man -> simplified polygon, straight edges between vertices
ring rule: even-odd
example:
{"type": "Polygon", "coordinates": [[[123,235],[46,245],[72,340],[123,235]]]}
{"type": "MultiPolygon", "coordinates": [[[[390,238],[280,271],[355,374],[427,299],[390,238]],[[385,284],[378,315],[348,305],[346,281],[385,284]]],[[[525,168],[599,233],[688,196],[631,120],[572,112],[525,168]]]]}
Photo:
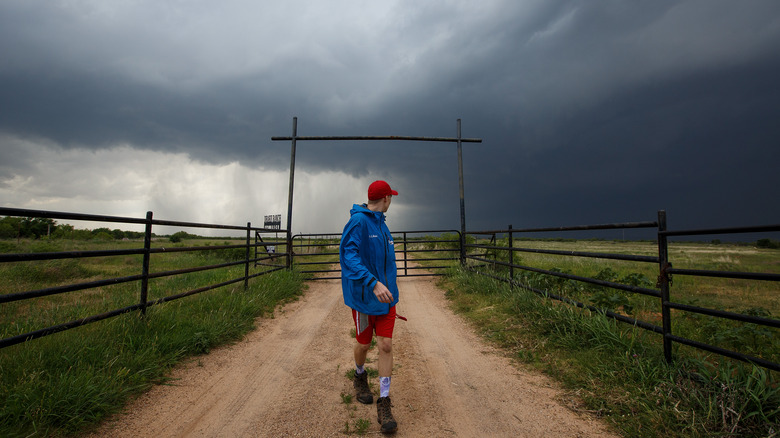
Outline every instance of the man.
{"type": "Polygon", "coordinates": [[[384,181],[375,181],[368,187],[368,203],[361,205],[355,204],[350,211],[351,216],[344,228],[340,245],[340,260],[342,275],[342,288],[345,304],[351,308],[356,330],[356,343],[353,350],[356,368],[354,382],[356,397],[361,403],[370,404],[374,401],[368,385],[367,374],[364,365],[371,341],[375,332],[379,351],[378,370],[380,379],[380,396],[377,402],[378,421],[384,434],[397,431],[397,424],[392,415],[389,391],[393,364],[392,347],[392,336],[396,315],[395,306],[400,298],[396,282],[397,267],[395,262],[394,241],[385,222],[385,215],[394,197],[399,194],[384,181]]]}

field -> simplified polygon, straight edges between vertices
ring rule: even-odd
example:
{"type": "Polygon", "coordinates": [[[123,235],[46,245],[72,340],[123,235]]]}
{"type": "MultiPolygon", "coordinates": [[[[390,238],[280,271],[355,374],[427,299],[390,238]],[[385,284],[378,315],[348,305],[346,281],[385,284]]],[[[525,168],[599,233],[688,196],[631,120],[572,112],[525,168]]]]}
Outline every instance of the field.
{"type": "MultiPolygon", "coordinates": [[[[45,297],[32,300],[3,303],[0,321],[0,334],[5,335],[23,333],[26,329],[40,328],[47,324],[60,323],[136,304],[140,301],[141,280],[45,297]]],[[[137,275],[142,273],[142,255],[122,255],[118,256],[5,263],[0,264],[0,293],[7,294],[55,287],[64,285],[137,275]]],[[[152,241],[152,248],[203,247],[203,251],[152,254],[150,264],[151,273],[244,260],[245,249],[208,250],[209,246],[242,244],[243,240],[217,239],[192,239],[173,244],[169,239],[159,238],[152,241]]],[[[122,250],[143,248],[143,241],[91,240],[28,240],[0,241],[0,253],[35,253],[69,251],[122,250]]],[[[179,292],[243,276],[243,266],[152,279],[148,282],[148,302],[179,292]]]]}
{"type": "MultiPolygon", "coordinates": [[[[0,319],[0,334],[7,336],[137,303],[141,283],[137,281],[26,301],[3,303],[0,319]]],[[[141,273],[141,255],[0,264],[0,291],[5,294],[113,277],[136,275],[141,273]]],[[[675,275],[670,288],[670,297],[673,302],[776,318],[780,315],[780,295],[776,282],[675,275]]],[[[755,247],[748,245],[670,242],[669,258],[674,268],[780,273],[780,250],[755,247]]],[[[658,269],[656,264],[519,252],[515,252],[515,264],[655,288],[658,269]]],[[[529,283],[586,303],[596,305],[660,325],[659,299],[528,273],[515,268],[515,275],[529,283]]],[[[765,329],[742,325],[684,312],[673,311],[673,333],[708,342],[714,339],[726,347],[739,347],[751,354],[762,348],[765,329]]],[[[514,247],[522,248],[657,256],[657,247],[653,242],[524,240],[515,240],[514,247]]],[[[42,252],[140,248],[142,241],[117,241],[23,240],[0,242],[1,252],[42,252]]],[[[244,249],[152,254],[151,271],[156,272],[244,259],[244,249]]],[[[187,275],[154,279],[149,282],[149,301],[217,280],[215,270],[187,275]]],[[[194,239],[174,244],[167,239],[158,239],[152,243],[155,248],[190,246],[211,246],[242,243],[242,240],[194,239]]],[[[242,276],[242,266],[219,271],[223,278],[242,276]]],[[[453,256],[453,253],[431,253],[410,253],[410,258],[453,256]]],[[[337,261],[336,256],[317,256],[313,254],[302,261],[337,261]]],[[[778,346],[769,349],[769,359],[778,361],[778,346]]],[[[337,252],[337,247],[314,248],[313,252],[337,252]]],[[[426,249],[434,244],[410,244],[409,248],[426,249]]],[[[772,331],[768,344],[777,344],[779,337],[772,331]]],[[[325,269],[326,265],[311,265],[307,269],[325,269]]],[[[507,260],[506,252],[498,252],[499,260],[507,260]]],[[[428,265],[456,264],[438,261],[428,265]]],[[[439,248],[453,244],[436,244],[439,248]]],[[[337,242],[315,241],[320,244],[337,242]]]]}
{"type": "MultiPolygon", "coordinates": [[[[735,311],[751,308],[762,308],[775,315],[780,314],[780,299],[777,283],[707,277],[675,276],[671,288],[671,297],[673,301],[735,311]]],[[[669,260],[674,268],[773,273],[780,274],[780,251],[743,245],[698,243],[694,242],[671,242],[669,246],[669,260]]],[[[632,273],[642,274],[654,284],[658,273],[658,265],[644,263],[523,253],[520,261],[516,263],[549,269],[554,267],[566,271],[579,272],[586,276],[594,276],[608,267],[622,276],[632,273]]],[[[657,256],[657,245],[651,242],[585,241],[516,241],[514,247],[553,249],[557,250],[657,256]]]]}
{"type": "MultiPolygon", "coordinates": [[[[765,436],[777,432],[779,391],[775,373],[752,369],[691,348],[675,345],[676,364],[668,368],[662,360],[659,335],[610,320],[477,276],[452,271],[445,281],[454,306],[489,339],[498,343],[520,361],[536,366],[570,386],[594,413],[610,417],[626,436],[765,436]],[[702,376],[718,384],[700,386],[690,376],[702,376]]],[[[247,292],[241,283],[151,308],[148,320],[134,313],[0,350],[0,403],[4,406],[0,420],[1,435],[66,434],[89,426],[153,383],[164,381],[167,369],[188,356],[201,354],[250,330],[255,316],[300,293],[302,279],[292,271],[253,279],[247,292]]],[[[0,334],[2,338],[138,303],[140,280],[36,299],[0,304],[0,334]]],[[[4,294],[140,274],[142,255],[0,264],[0,293],[4,294]]],[[[671,301],[774,318],[780,316],[780,298],[776,282],[680,276],[673,277],[671,301]]],[[[673,311],[672,326],[674,334],[778,362],[780,357],[780,333],[773,329],[673,311]]],[[[674,268],[780,273],[780,251],[746,245],[672,242],[668,253],[674,268]]],[[[655,324],[660,324],[659,299],[516,270],[516,279],[539,288],[655,324]]],[[[516,252],[515,264],[655,288],[658,267],[654,264],[516,252]]],[[[239,243],[243,240],[189,239],[177,244],[161,238],[152,242],[155,248],[203,246],[203,251],[152,254],[151,271],[156,272],[244,260],[244,249],[209,251],[208,246],[239,243]]],[[[656,256],[656,246],[649,242],[520,240],[514,247],[656,256]]],[[[141,248],[140,241],[0,240],[0,252],[11,253],[141,248]]],[[[241,266],[149,280],[149,300],[242,276],[241,266]]],[[[322,256],[312,249],[309,261],[336,262],[336,256],[322,256]]],[[[409,249],[432,249],[453,244],[411,243],[409,249]]],[[[453,256],[453,253],[410,253],[410,258],[453,256]]],[[[422,264],[457,266],[457,262],[435,261],[422,264]]]]}

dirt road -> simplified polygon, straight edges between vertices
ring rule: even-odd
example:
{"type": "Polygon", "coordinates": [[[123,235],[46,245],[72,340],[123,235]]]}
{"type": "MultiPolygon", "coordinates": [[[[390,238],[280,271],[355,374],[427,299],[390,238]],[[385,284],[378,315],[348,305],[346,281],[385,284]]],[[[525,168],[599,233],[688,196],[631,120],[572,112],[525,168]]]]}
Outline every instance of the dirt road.
{"type": "MultiPolygon", "coordinates": [[[[336,437],[355,432],[356,428],[367,420],[367,436],[380,435],[376,415],[376,405],[363,405],[355,401],[344,403],[342,394],[352,394],[352,383],[344,375],[355,366],[352,359],[351,316],[342,301],[339,281],[311,282],[305,297],[278,310],[274,319],[262,320],[259,328],[237,344],[216,350],[177,369],[173,385],[158,386],[132,403],[125,413],[109,421],[91,436],[114,437],[336,437]]],[[[449,307],[443,292],[429,279],[399,279],[401,298],[397,311],[408,318],[407,322],[397,320],[394,338],[394,371],[390,395],[394,405],[393,413],[400,426],[395,437],[612,437],[602,423],[564,408],[564,394],[543,376],[514,367],[511,361],[484,343],[449,307]]],[[[369,362],[377,360],[374,348],[369,354],[369,362]]]]}

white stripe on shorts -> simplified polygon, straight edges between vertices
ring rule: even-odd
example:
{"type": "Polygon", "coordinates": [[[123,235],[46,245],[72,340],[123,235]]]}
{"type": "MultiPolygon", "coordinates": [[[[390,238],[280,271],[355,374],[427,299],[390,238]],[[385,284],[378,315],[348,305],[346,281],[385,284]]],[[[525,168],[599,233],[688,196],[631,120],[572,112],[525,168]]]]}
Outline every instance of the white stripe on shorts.
{"type": "Polygon", "coordinates": [[[368,315],[356,311],[357,315],[356,320],[356,329],[357,335],[360,335],[369,325],[368,319],[368,315]]]}

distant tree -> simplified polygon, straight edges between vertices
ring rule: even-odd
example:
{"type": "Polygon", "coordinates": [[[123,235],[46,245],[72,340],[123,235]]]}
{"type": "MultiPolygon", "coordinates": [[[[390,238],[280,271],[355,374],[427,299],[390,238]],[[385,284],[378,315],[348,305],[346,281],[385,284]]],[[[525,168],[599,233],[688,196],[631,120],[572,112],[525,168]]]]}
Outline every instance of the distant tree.
{"type": "Polygon", "coordinates": [[[145,233],[141,232],[127,231],[124,232],[126,238],[131,239],[141,239],[143,238],[145,233]]]}
{"type": "Polygon", "coordinates": [[[109,241],[114,240],[114,236],[109,232],[103,231],[101,231],[96,234],[93,234],[93,239],[96,240],[109,241]]]}
{"type": "Polygon", "coordinates": [[[774,241],[770,239],[766,238],[762,239],[759,239],[756,243],[756,247],[763,248],[776,249],[780,248],[780,242],[774,241]]]}
{"type": "Polygon", "coordinates": [[[98,228],[91,230],[91,232],[93,236],[96,236],[101,233],[105,233],[111,235],[111,233],[112,233],[110,229],[106,227],[101,227],[99,228],[98,228]]]}
{"type": "Polygon", "coordinates": [[[91,231],[86,229],[77,229],[72,232],[71,237],[72,239],[77,240],[90,240],[94,237],[91,231]]]}
{"type": "Polygon", "coordinates": [[[115,229],[111,231],[111,233],[114,239],[119,240],[121,240],[125,238],[125,233],[123,230],[117,229],[115,229]]]}
{"type": "Polygon", "coordinates": [[[191,237],[191,235],[183,231],[179,231],[170,236],[169,240],[173,243],[177,243],[182,241],[184,239],[191,237]]]}
{"type": "Polygon", "coordinates": [[[25,218],[13,217],[3,217],[0,221],[0,238],[40,238],[55,233],[58,226],[55,221],[49,218],[35,218],[29,217],[25,218]]]}
{"type": "Polygon", "coordinates": [[[60,239],[72,239],[74,234],[74,226],[69,224],[62,224],[58,225],[56,231],[52,233],[52,237],[60,239]]]}
{"type": "Polygon", "coordinates": [[[5,217],[0,220],[0,238],[9,239],[14,238],[21,237],[21,219],[17,217],[5,217]]]}
{"type": "Polygon", "coordinates": [[[16,232],[13,227],[9,224],[5,223],[0,223],[0,239],[10,239],[14,237],[15,237],[16,232]]]}
{"type": "Polygon", "coordinates": [[[57,226],[55,220],[48,218],[34,218],[28,217],[21,220],[21,237],[28,237],[37,239],[46,236],[55,231],[57,226]]]}

